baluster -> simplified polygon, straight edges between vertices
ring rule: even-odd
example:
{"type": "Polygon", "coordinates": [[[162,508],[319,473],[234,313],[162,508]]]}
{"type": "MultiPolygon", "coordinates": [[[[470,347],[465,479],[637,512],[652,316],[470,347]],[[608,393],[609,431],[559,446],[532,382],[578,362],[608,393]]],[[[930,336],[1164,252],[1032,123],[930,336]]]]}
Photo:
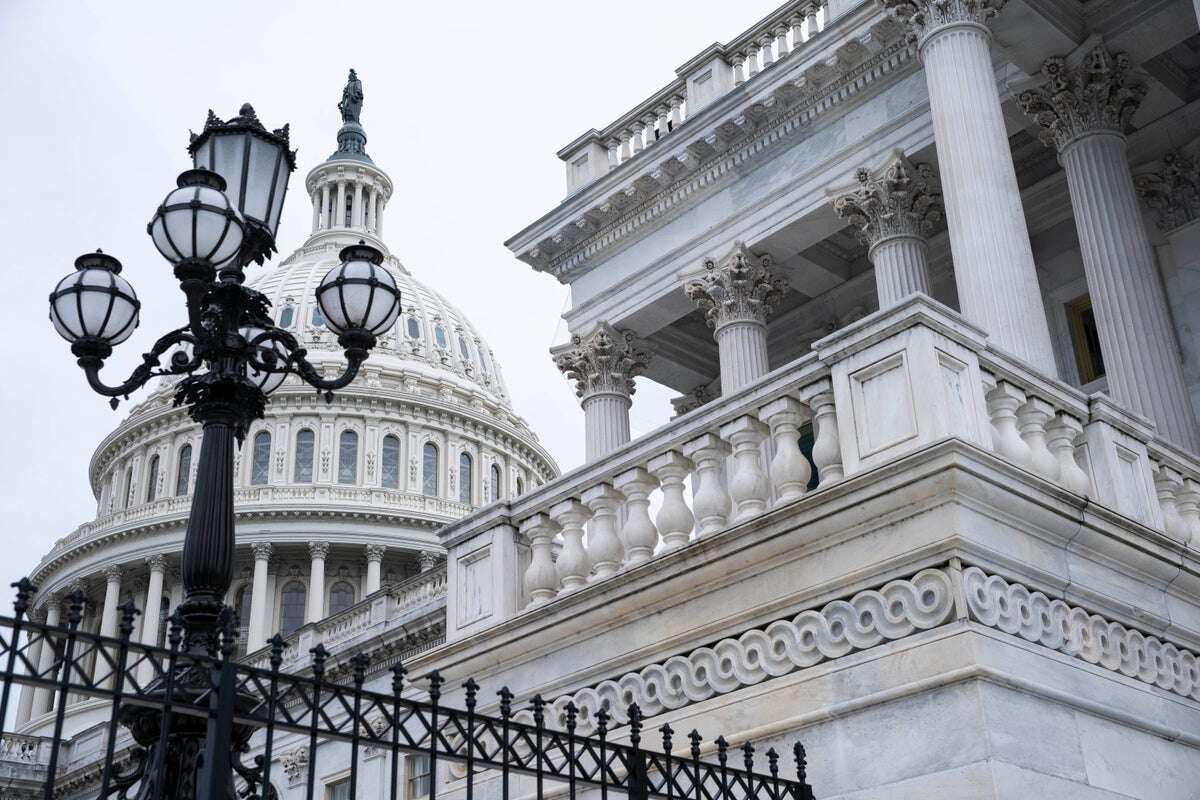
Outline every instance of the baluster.
{"type": "Polygon", "coordinates": [[[613,486],[626,497],[625,514],[625,523],[621,531],[621,537],[625,545],[626,563],[632,565],[650,559],[658,542],[657,531],[648,514],[649,496],[657,485],[657,480],[645,469],[638,467],[622,473],[615,478],[613,486]]]}
{"type": "Polygon", "coordinates": [[[817,487],[822,488],[844,478],[834,395],[829,380],[824,380],[804,388],[801,392],[801,398],[809,407],[813,416],[815,431],[815,439],[812,454],[813,462],[816,466],[819,483],[817,487]]]}
{"type": "Polygon", "coordinates": [[[1064,488],[1083,496],[1088,496],[1091,490],[1089,477],[1076,460],[1076,443],[1082,435],[1083,427],[1080,421],[1064,412],[1059,412],[1054,420],[1046,426],[1046,438],[1048,448],[1055,456],[1059,466],[1059,482],[1064,488]]]}
{"type": "Polygon", "coordinates": [[[616,138],[612,138],[607,141],[608,163],[610,169],[614,168],[620,164],[621,160],[620,147],[621,149],[621,141],[616,138]]]}
{"type": "Polygon", "coordinates": [[[602,483],[583,492],[581,500],[590,508],[593,516],[588,524],[588,556],[593,567],[595,580],[600,580],[613,574],[619,570],[624,560],[624,549],[617,533],[617,510],[624,497],[608,483],[602,483]]]}
{"type": "Polygon", "coordinates": [[[562,545],[556,564],[562,594],[574,591],[585,585],[591,572],[589,559],[583,544],[583,525],[591,515],[590,509],[578,500],[570,499],[554,505],[550,510],[551,518],[561,527],[562,545]]]}
{"type": "Polygon", "coordinates": [[[1005,381],[997,381],[996,385],[986,395],[987,407],[994,431],[993,444],[997,452],[1019,466],[1026,467],[1030,465],[1032,456],[1029,446],[1018,432],[1016,410],[1027,401],[1025,395],[1020,389],[1005,381]]]}
{"type": "Polygon", "coordinates": [[[1188,536],[1187,542],[1192,548],[1200,549],[1200,484],[1190,478],[1184,480],[1182,490],[1177,493],[1177,509],[1187,528],[1188,536]]]}
{"type": "Polygon", "coordinates": [[[1046,422],[1054,417],[1054,409],[1050,404],[1036,397],[1031,397],[1018,409],[1017,416],[1020,435],[1029,448],[1032,470],[1050,480],[1057,482],[1061,476],[1058,461],[1047,447],[1046,434],[1046,422]]]}
{"type": "Polygon", "coordinates": [[[644,137],[645,123],[639,120],[632,123],[632,141],[631,154],[635,155],[643,150],[645,146],[644,137]]]}
{"type": "Polygon", "coordinates": [[[730,450],[729,445],[715,434],[708,433],[684,444],[683,451],[696,464],[695,483],[693,487],[693,504],[697,525],[697,538],[721,531],[727,526],[731,503],[723,482],[721,473],[722,465],[730,450]]]}
{"type": "Polygon", "coordinates": [[[773,31],[775,40],[776,58],[777,61],[784,59],[789,53],[789,49],[787,36],[788,30],[788,26],[781,23],[773,31]]]}
{"type": "Polygon", "coordinates": [[[806,4],[802,12],[805,16],[806,30],[805,42],[811,39],[818,33],[818,25],[817,16],[819,8],[821,4],[820,0],[813,0],[806,4]]]}
{"type": "Polygon", "coordinates": [[[655,132],[655,125],[657,118],[656,113],[648,113],[640,119],[645,127],[645,147],[647,148],[651,146],[658,140],[655,132]]]}
{"type": "Polygon", "coordinates": [[[530,541],[531,560],[524,577],[524,587],[530,598],[528,607],[539,605],[554,598],[558,590],[558,574],[554,562],[552,548],[552,541],[558,529],[556,524],[544,513],[538,513],[523,521],[520,526],[520,533],[530,541]]]}
{"type": "Polygon", "coordinates": [[[792,51],[794,52],[800,48],[804,41],[803,30],[804,17],[799,14],[795,14],[788,20],[792,36],[792,51]]]}
{"type": "Polygon", "coordinates": [[[774,38],[771,33],[763,33],[758,40],[761,49],[762,57],[762,68],[764,71],[774,63],[775,59],[773,52],[773,46],[774,38]]]}
{"type": "Polygon", "coordinates": [[[733,522],[738,523],[757,516],[765,511],[768,490],[767,481],[761,462],[761,445],[768,432],[768,427],[752,416],[745,415],[721,427],[721,437],[731,443],[733,452],[732,474],[729,483],[729,492],[734,504],[733,522]]]}
{"type": "Polygon", "coordinates": [[[656,116],[658,129],[657,138],[662,138],[666,136],[670,130],[669,121],[671,110],[665,103],[656,108],[656,116]]]}
{"type": "Polygon", "coordinates": [[[632,139],[633,133],[627,129],[622,131],[620,135],[621,143],[619,155],[621,162],[627,161],[632,156],[632,139]]]}
{"type": "Polygon", "coordinates": [[[794,398],[782,397],[761,408],[759,416],[769,425],[774,444],[775,453],[770,464],[770,480],[776,496],[775,506],[781,505],[805,496],[811,476],[811,467],[799,448],[799,429],[805,418],[804,407],[794,398]]]}
{"type": "Polygon", "coordinates": [[[682,109],[684,98],[679,95],[673,95],[670,99],[670,115],[669,119],[670,123],[669,130],[677,129],[683,120],[682,109]]]}
{"type": "Polygon", "coordinates": [[[747,65],[747,80],[753,77],[760,72],[759,59],[759,47],[756,42],[752,42],[747,49],[746,61],[747,65]]]}
{"type": "Polygon", "coordinates": [[[662,539],[665,551],[676,549],[688,543],[694,526],[694,517],[686,502],[684,495],[684,480],[691,472],[694,467],[693,462],[677,451],[671,450],[664,454],[656,457],[648,463],[648,470],[659,480],[664,496],[663,503],[656,517],[657,528],[662,539]]]}
{"type": "Polygon", "coordinates": [[[739,53],[734,55],[732,59],[735,86],[739,86],[745,82],[745,60],[743,55],[739,53]]]}
{"type": "Polygon", "coordinates": [[[1178,510],[1176,502],[1176,493],[1182,486],[1179,473],[1162,464],[1156,464],[1154,470],[1154,483],[1162,513],[1165,532],[1172,538],[1186,544],[1190,536],[1190,532],[1178,510]]]}

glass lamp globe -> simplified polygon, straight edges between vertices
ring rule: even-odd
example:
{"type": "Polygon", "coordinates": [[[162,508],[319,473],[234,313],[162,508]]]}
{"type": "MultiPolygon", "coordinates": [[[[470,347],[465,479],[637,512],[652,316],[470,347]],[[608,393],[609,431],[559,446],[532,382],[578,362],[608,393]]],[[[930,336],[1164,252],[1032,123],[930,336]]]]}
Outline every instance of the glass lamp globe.
{"type": "Polygon", "coordinates": [[[364,331],[374,336],[381,335],[393,326],[400,312],[400,292],[392,275],[382,266],[383,252],[360,241],[357,245],[346,247],[340,253],[341,263],[328,272],[316,290],[316,296],[327,326],[336,333],[341,334],[351,331],[364,331]]]}
{"type": "Polygon", "coordinates": [[[79,257],[75,262],[75,271],[58,282],[50,297],[50,318],[57,332],[68,342],[92,341],[114,346],[128,339],[139,323],[140,303],[131,285],[119,275],[122,267],[117,259],[98,250],[79,257]]]}
{"type": "Polygon", "coordinates": [[[189,146],[194,166],[217,173],[225,180],[230,201],[241,213],[247,224],[247,248],[243,256],[243,264],[253,260],[260,262],[275,249],[275,237],[280,220],[290,174],[295,169],[295,151],[290,149],[288,125],[270,132],[263,125],[249,103],[242,106],[237,117],[223,121],[210,111],[202,133],[193,136],[189,146]]]}
{"type": "Polygon", "coordinates": [[[193,169],[181,173],[177,180],[177,188],[168,194],[146,228],[160,253],[172,264],[188,261],[206,262],[218,268],[236,258],[243,243],[245,223],[241,215],[224,192],[226,183],[220,175],[205,169],[193,169]]]}
{"type": "MultiPolygon", "coordinates": [[[[261,389],[264,393],[269,395],[281,386],[286,378],[287,373],[256,369],[253,365],[247,365],[246,370],[247,377],[261,389]]],[[[256,345],[256,356],[261,363],[269,364],[273,352],[276,364],[282,365],[287,360],[287,351],[278,341],[267,339],[256,345]]],[[[263,328],[251,326],[245,326],[239,329],[239,334],[249,342],[267,332],[263,328]]]]}

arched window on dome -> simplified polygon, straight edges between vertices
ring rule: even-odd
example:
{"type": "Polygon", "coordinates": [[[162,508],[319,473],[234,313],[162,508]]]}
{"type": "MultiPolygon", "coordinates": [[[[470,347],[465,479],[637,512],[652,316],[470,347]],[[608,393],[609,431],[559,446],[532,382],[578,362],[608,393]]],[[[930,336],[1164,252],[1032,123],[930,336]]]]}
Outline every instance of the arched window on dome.
{"type": "Polygon", "coordinates": [[[409,316],[406,323],[408,336],[413,339],[419,339],[421,335],[420,324],[419,320],[414,316],[409,316]]]}
{"type": "Polygon", "coordinates": [[[501,471],[499,465],[492,464],[490,470],[490,500],[494,502],[500,499],[501,487],[501,471]]]}
{"type": "Polygon", "coordinates": [[[146,502],[151,502],[155,500],[156,489],[159,473],[159,468],[160,460],[159,455],[155,454],[150,460],[148,469],[148,473],[146,493],[146,502]]]}
{"type": "Polygon", "coordinates": [[[320,327],[324,326],[324,318],[319,303],[314,302],[313,305],[311,315],[311,325],[314,327],[320,327]]]}
{"type": "Polygon", "coordinates": [[[470,361],[470,353],[468,345],[464,337],[460,335],[458,338],[461,356],[464,361],[470,361]]]}
{"type": "Polygon", "coordinates": [[[383,438],[381,454],[381,483],[384,488],[393,489],[399,489],[400,465],[400,441],[397,436],[389,434],[383,438]]]}
{"type": "Polygon", "coordinates": [[[260,431],[255,436],[253,442],[251,473],[250,481],[251,485],[265,485],[269,479],[270,456],[271,450],[271,437],[268,431],[260,431]]]}
{"type": "Polygon", "coordinates": [[[329,592],[328,603],[328,615],[334,615],[351,607],[355,601],[355,594],[353,586],[349,583],[345,581],[339,581],[334,583],[329,592]]]}
{"type": "Polygon", "coordinates": [[[448,346],[445,329],[440,325],[435,325],[435,341],[439,348],[446,349],[448,346]]]}
{"type": "Polygon", "coordinates": [[[131,465],[126,468],[123,492],[122,508],[127,508],[132,505],[134,486],[133,476],[134,476],[133,466],[131,465]]]}
{"type": "Polygon", "coordinates": [[[189,488],[192,453],[192,446],[186,443],[179,452],[175,485],[175,496],[183,496],[188,494],[189,488]]]}
{"type": "Polygon", "coordinates": [[[296,448],[294,458],[293,481],[297,483],[311,483],[313,479],[313,474],[315,447],[315,433],[310,429],[302,429],[296,435],[296,448]]]}
{"type": "Polygon", "coordinates": [[[288,636],[304,624],[306,593],[305,586],[299,581],[292,581],[285,585],[281,593],[280,614],[280,634],[288,636]]]}
{"type": "Polygon", "coordinates": [[[281,328],[287,328],[291,327],[294,317],[294,307],[291,305],[287,305],[282,310],[280,314],[278,325],[281,328]]]}
{"type": "Polygon", "coordinates": [[[460,454],[459,471],[459,501],[465,504],[471,504],[472,500],[473,474],[473,463],[470,454],[464,452],[460,454]]]}
{"type": "Polygon", "coordinates": [[[427,442],[423,448],[422,491],[425,496],[435,497],[439,496],[439,449],[433,442],[427,442]]]}
{"type": "Polygon", "coordinates": [[[340,434],[339,441],[338,474],[338,483],[345,484],[355,484],[357,477],[358,438],[356,431],[346,430],[340,434]]]}
{"type": "Polygon", "coordinates": [[[352,226],[353,194],[347,190],[345,199],[344,220],[344,227],[348,228],[352,226]]]}

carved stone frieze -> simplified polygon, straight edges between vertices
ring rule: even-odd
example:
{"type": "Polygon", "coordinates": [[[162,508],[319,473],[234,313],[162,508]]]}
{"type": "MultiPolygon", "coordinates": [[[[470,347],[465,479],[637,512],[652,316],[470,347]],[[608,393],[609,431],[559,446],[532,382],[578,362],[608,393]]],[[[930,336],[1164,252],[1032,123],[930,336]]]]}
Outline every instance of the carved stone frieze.
{"type": "Polygon", "coordinates": [[[577,397],[584,398],[601,393],[631,395],[635,392],[634,378],[644,370],[651,357],[639,338],[631,332],[619,330],[605,323],[600,323],[589,334],[572,336],[571,342],[551,349],[551,355],[558,369],[575,383],[577,397]]]}
{"type": "Polygon", "coordinates": [[[1148,91],[1145,83],[1134,73],[1129,57],[1124,53],[1111,54],[1101,43],[1084,54],[1081,59],[1054,57],[1043,63],[1042,73],[1049,81],[1039,87],[1020,93],[1018,100],[1021,106],[1042,128],[1040,138],[1046,145],[1056,145],[1060,151],[1080,136],[1099,131],[1129,132],[1131,118],[1148,91]]]}
{"type": "Polygon", "coordinates": [[[995,575],[989,576],[977,567],[969,567],[962,572],[968,610],[972,618],[982,624],[1005,632],[1186,697],[1200,701],[1200,659],[1194,653],[1068,604],[995,575]]]}
{"type": "Polygon", "coordinates": [[[927,163],[914,164],[901,151],[893,151],[884,164],[874,170],[863,167],[856,171],[857,186],[834,199],[834,207],[837,215],[853,224],[861,238],[869,247],[893,236],[913,236],[926,239],[944,216],[941,189],[933,167],[927,163]]]}
{"type": "Polygon", "coordinates": [[[709,326],[714,329],[735,321],[753,321],[765,324],[769,312],[783,296],[784,281],[774,276],[770,269],[770,256],[753,254],[742,242],[736,242],[729,254],[719,261],[710,258],[703,261],[703,271],[687,279],[684,289],[690,300],[704,312],[709,326]]]}
{"type": "Polygon", "coordinates": [[[821,608],[807,611],[687,653],[555,699],[551,718],[560,722],[570,701],[578,708],[578,729],[589,735],[595,728],[596,713],[603,708],[614,722],[625,723],[628,705],[635,701],[647,717],[697,702],[825,661],[945,624],[953,618],[954,600],[950,575],[939,569],[926,569],[909,579],[893,580],[877,590],[862,591],[847,600],[836,600],[821,608]]]}
{"type": "Polygon", "coordinates": [[[1138,175],[1134,180],[1136,191],[1147,207],[1154,211],[1157,217],[1157,227],[1164,232],[1169,232],[1200,218],[1200,163],[1194,158],[1180,150],[1174,150],[1164,155],[1160,160],[1161,166],[1157,172],[1138,175]]]}
{"type": "Polygon", "coordinates": [[[922,42],[942,27],[953,24],[970,23],[984,25],[1004,8],[1009,0],[877,0],[879,6],[907,25],[911,42],[922,42]]]}

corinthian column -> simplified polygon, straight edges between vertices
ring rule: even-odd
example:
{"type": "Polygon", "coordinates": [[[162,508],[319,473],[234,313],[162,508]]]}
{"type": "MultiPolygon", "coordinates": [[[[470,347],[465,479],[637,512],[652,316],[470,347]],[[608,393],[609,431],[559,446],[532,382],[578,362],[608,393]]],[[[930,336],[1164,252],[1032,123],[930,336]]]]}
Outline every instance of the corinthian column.
{"type": "Polygon", "coordinates": [[[585,336],[573,335],[571,343],[554,348],[550,351],[556,365],[574,383],[585,415],[586,459],[591,462],[618,449],[630,440],[629,415],[631,397],[635,390],[634,377],[641,373],[650,360],[650,354],[643,349],[641,341],[631,332],[617,330],[606,323],[600,323],[585,336]]]}
{"type": "MultiPolygon", "coordinates": [[[[38,674],[55,680],[59,675],[53,674],[53,668],[59,657],[59,653],[48,641],[43,643],[38,660],[38,674]]],[[[38,687],[33,694],[32,716],[39,716],[52,710],[55,694],[53,689],[44,687],[38,687]]],[[[46,625],[52,627],[59,626],[62,601],[58,595],[50,595],[45,602],[46,612],[46,625]]]]}
{"type": "Polygon", "coordinates": [[[1110,394],[1120,404],[1154,421],[1162,435],[1193,452],[1200,451],[1200,437],[1185,385],[1180,354],[1162,284],[1143,223],[1126,154],[1125,130],[1146,92],[1145,86],[1132,72],[1126,55],[1112,55],[1100,44],[1066,57],[1049,59],[1042,68],[1049,82],[1018,97],[1022,106],[1043,128],[1042,141],[1058,147],[1060,161],[1066,171],[1087,280],[1095,313],[1110,394]]]}
{"type": "Polygon", "coordinates": [[[991,33],[986,23],[1008,0],[878,0],[879,4],[907,23],[919,50],[926,77],[960,307],[964,316],[982,326],[994,344],[1049,376],[1057,376],[1050,337],[990,55],[991,33]]]}
{"type": "Polygon", "coordinates": [[[273,548],[270,542],[256,542],[250,546],[254,561],[251,596],[250,618],[247,622],[248,626],[246,652],[253,652],[264,646],[267,638],[267,606],[269,601],[267,588],[269,563],[273,548]]]}
{"type": "Polygon", "coordinates": [[[771,274],[769,255],[754,255],[742,242],[736,242],[731,252],[720,261],[705,259],[702,272],[687,277],[684,288],[689,298],[704,312],[718,345],[722,393],[727,395],[754,382],[769,371],[766,324],[769,311],[781,299],[784,282],[771,274]]]}
{"type": "Polygon", "coordinates": [[[330,545],[326,542],[313,541],[309,543],[311,563],[310,568],[310,579],[308,593],[308,603],[305,623],[318,622],[324,615],[325,583],[325,560],[329,554],[330,545]]]}
{"type": "Polygon", "coordinates": [[[365,551],[367,562],[366,593],[371,594],[381,589],[381,564],[387,548],[382,545],[367,545],[365,551]]]}
{"type": "Polygon", "coordinates": [[[880,310],[890,308],[911,293],[930,294],[927,238],[934,224],[942,219],[941,191],[932,168],[929,164],[912,164],[900,150],[894,150],[883,165],[874,170],[860,168],[856,173],[857,186],[834,198],[835,213],[853,224],[868,247],[868,256],[874,266],[880,310]]]}
{"type": "Polygon", "coordinates": [[[143,644],[153,646],[158,645],[158,639],[166,560],[165,556],[158,554],[146,558],[145,562],[149,569],[149,576],[147,590],[143,608],[142,632],[139,641],[143,644]]]}

